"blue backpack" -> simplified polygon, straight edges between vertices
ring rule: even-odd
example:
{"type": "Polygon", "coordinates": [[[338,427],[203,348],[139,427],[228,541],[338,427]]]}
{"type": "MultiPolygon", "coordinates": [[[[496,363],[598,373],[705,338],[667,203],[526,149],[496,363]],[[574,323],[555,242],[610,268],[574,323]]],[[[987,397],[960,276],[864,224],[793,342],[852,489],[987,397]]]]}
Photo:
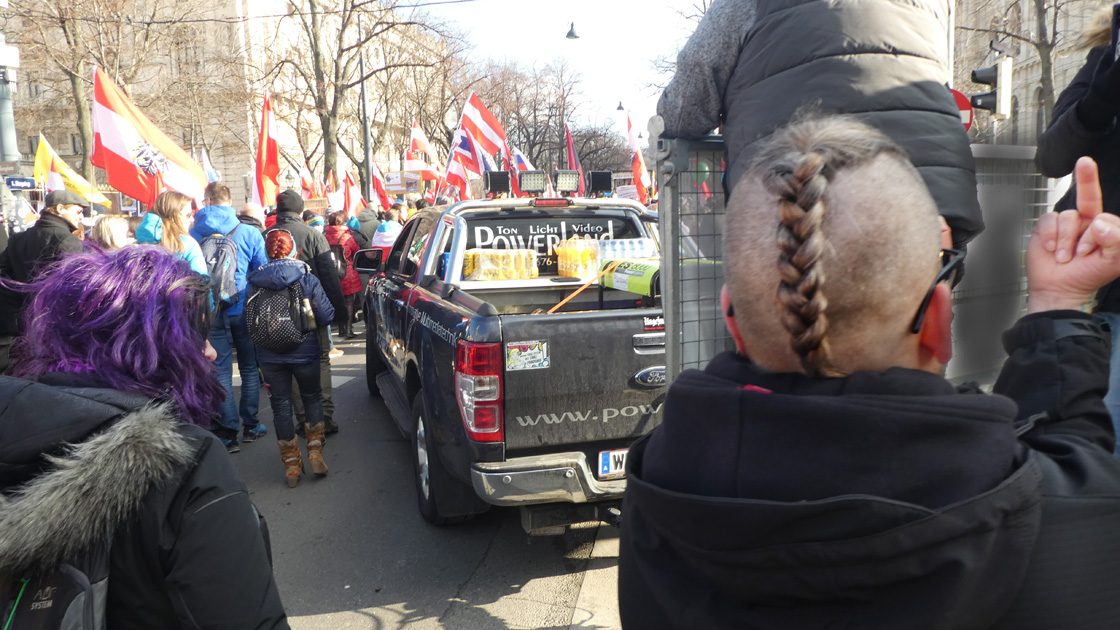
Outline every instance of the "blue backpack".
{"type": "Polygon", "coordinates": [[[238,253],[238,248],[232,237],[240,226],[240,224],[227,234],[216,233],[206,237],[200,243],[207,270],[210,276],[215,295],[215,304],[223,310],[239,302],[240,295],[236,281],[236,276],[238,253]]]}

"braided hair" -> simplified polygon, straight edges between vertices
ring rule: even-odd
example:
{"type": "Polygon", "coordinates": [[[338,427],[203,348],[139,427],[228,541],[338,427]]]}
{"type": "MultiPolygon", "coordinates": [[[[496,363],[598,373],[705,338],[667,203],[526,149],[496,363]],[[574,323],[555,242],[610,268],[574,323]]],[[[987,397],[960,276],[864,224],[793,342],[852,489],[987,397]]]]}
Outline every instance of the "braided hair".
{"type": "Polygon", "coordinates": [[[791,346],[805,373],[811,376],[835,377],[845,375],[833,365],[829,341],[828,299],[824,291],[827,274],[822,259],[831,246],[824,225],[827,210],[826,191],[838,171],[863,165],[884,154],[894,155],[904,162],[909,162],[903,150],[881,133],[849,117],[834,116],[799,121],[778,132],[754,160],[750,172],[761,181],[763,188],[778,199],[778,224],[777,228],[779,285],[777,290],[781,323],[791,337],[791,346]]]}

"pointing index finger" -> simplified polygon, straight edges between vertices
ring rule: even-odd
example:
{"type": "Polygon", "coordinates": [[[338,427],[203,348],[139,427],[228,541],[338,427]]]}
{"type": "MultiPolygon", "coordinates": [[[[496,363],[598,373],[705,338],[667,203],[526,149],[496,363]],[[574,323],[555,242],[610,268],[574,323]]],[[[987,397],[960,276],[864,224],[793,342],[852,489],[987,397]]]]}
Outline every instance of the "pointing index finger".
{"type": "Polygon", "coordinates": [[[1091,219],[1103,212],[1103,207],[1097,163],[1090,157],[1080,157],[1077,162],[1074,170],[1077,194],[1077,207],[1082,218],[1091,219]]]}

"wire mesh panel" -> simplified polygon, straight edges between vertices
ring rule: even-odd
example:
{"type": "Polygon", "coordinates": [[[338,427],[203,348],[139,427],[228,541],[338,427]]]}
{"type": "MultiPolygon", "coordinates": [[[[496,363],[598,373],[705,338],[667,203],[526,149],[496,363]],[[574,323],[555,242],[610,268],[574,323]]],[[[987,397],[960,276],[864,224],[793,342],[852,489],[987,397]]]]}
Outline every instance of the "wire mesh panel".
{"type": "Polygon", "coordinates": [[[725,153],[721,138],[714,137],[701,140],[658,139],[659,220],[662,239],[662,275],[667,342],[667,366],[670,380],[684,369],[701,369],[718,353],[734,347],[725,327],[719,307],[719,297],[723,282],[722,259],[722,237],[725,211],[722,179],[725,165],[725,153]]]}
{"type": "Polygon", "coordinates": [[[1034,221],[1051,207],[1065,185],[1048,179],[1039,174],[1034,164],[1034,146],[973,145],[973,154],[976,159],[978,194],[985,222],[985,231],[969,244],[964,278],[954,291],[954,359],[948,367],[948,376],[960,380],[975,379],[990,383],[1006,357],[1001,345],[1000,334],[1014,323],[1025,309],[1026,280],[1023,256],[1034,221]]]}

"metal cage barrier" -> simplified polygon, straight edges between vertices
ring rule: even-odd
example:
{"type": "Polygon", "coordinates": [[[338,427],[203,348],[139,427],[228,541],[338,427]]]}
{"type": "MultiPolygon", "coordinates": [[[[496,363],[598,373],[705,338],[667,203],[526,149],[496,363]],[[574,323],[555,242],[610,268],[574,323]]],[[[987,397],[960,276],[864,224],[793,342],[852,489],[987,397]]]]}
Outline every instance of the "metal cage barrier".
{"type": "MultiPolygon", "coordinates": [[[[656,143],[659,224],[661,239],[663,304],[665,313],[667,378],[671,381],[685,369],[701,369],[719,352],[734,349],[719,307],[719,294],[724,282],[722,268],[722,235],[725,224],[725,204],[722,179],[726,155],[721,136],[712,136],[697,140],[660,138],[660,121],[655,117],[650,123],[650,132],[656,143]]],[[[946,374],[955,381],[974,380],[990,384],[1005,358],[999,334],[1013,323],[1025,309],[1026,281],[1022,263],[1026,243],[1035,218],[1050,209],[1067,184],[1042,177],[1034,166],[1034,147],[972,145],[977,167],[978,195],[987,229],[969,245],[964,278],[954,291],[954,356],[946,374]]]]}

